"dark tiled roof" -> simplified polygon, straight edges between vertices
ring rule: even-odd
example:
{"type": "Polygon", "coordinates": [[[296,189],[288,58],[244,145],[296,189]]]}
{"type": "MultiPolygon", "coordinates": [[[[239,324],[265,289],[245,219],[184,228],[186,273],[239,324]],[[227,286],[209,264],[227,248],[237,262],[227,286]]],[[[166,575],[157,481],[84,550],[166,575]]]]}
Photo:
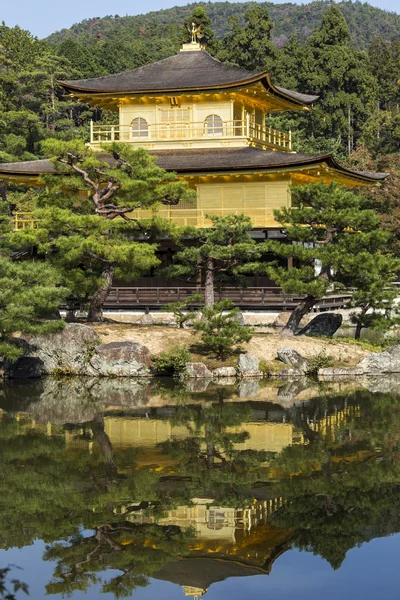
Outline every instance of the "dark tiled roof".
{"type": "Polygon", "coordinates": [[[38,175],[56,173],[56,169],[54,165],[50,160],[46,159],[36,160],[19,162],[7,163],[0,163],[0,173],[10,173],[31,175],[38,175]]]}
{"type": "MultiPolygon", "coordinates": [[[[293,167],[304,165],[315,166],[325,162],[331,168],[345,175],[368,181],[379,181],[384,179],[388,176],[383,173],[373,173],[348,170],[338,164],[330,154],[322,155],[309,155],[293,153],[267,151],[249,147],[244,148],[202,149],[184,149],[155,151],[151,152],[157,159],[157,163],[163,168],[180,173],[205,173],[236,170],[241,171],[266,170],[293,167]]],[[[33,175],[52,174],[57,172],[53,163],[47,159],[42,160],[11,163],[0,163],[0,174],[12,174],[33,175]]],[[[102,152],[97,155],[100,159],[112,164],[113,160],[111,155],[102,152]]]]}
{"type": "Polygon", "coordinates": [[[217,60],[203,50],[198,51],[182,52],[168,58],[152,64],[117,74],[90,79],[61,81],[60,83],[68,90],[72,92],[101,93],[118,93],[129,92],[133,93],[172,92],[230,87],[262,81],[266,87],[279,96],[287,98],[301,104],[311,104],[317,100],[318,96],[302,94],[274,86],[266,73],[258,73],[227,65],[217,60]]]}

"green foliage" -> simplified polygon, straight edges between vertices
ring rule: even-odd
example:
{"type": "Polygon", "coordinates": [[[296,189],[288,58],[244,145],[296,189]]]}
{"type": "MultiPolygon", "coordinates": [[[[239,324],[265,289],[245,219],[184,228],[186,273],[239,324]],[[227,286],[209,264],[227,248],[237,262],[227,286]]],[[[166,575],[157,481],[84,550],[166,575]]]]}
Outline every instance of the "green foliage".
{"type": "Polygon", "coordinates": [[[178,346],[170,352],[162,352],[151,359],[156,368],[157,374],[164,376],[179,376],[183,371],[187,362],[190,362],[191,356],[186,347],[178,346]]]}
{"type": "Polygon", "coordinates": [[[178,328],[183,328],[185,323],[194,319],[197,313],[189,311],[189,306],[195,303],[198,303],[202,301],[202,294],[194,294],[189,296],[185,300],[173,302],[166,305],[165,310],[173,313],[175,318],[176,323],[178,326],[178,328]]]}
{"type": "Polygon", "coordinates": [[[329,292],[345,288],[353,288],[357,290],[353,300],[357,306],[367,302],[373,303],[374,309],[391,307],[392,283],[399,267],[396,259],[391,256],[389,246],[390,234],[380,228],[380,220],[375,211],[368,207],[366,199],[341,187],[336,183],[328,184],[317,183],[293,189],[293,208],[284,208],[274,213],[277,219],[285,228],[290,244],[281,244],[274,241],[268,242],[268,248],[277,255],[283,257],[294,257],[294,267],[290,269],[268,263],[265,268],[270,276],[286,293],[304,295],[305,299],[302,305],[306,313],[320,299],[329,292]],[[372,298],[373,291],[378,289],[372,285],[388,289],[377,294],[372,298]]]}
{"type": "Polygon", "coordinates": [[[154,159],[143,149],[134,149],[128,145],[116,144],[109,148],[117,158],[112,165],[100,159],[80,141],[65,142],[56,140],[47,140],[43,146],[47,155],[52,159],[61,175],[45,177],[46,190],[37,192],[36,207],[32,215],[39,222],[36,229],[18,231],[10,237],[14,247],[36,246],[39,254],[47,257],[60,273],[64,284],[70,288],[73,297],[81,302],[89,302],[94,321],[102,318],[101,311],[111,285],[113,276],[131,281],[158,265],[159,261],[155,254],[157,248],[156,239],[162,233],[172,233],[170,224],[157,216],[157,207],[161,204],[175,204],[182,200],[189,200],[194,196],[185,183],[177,181],[176,173],[167,172],[156,165],[154,159]],[[153,218],[145,222],[128,215],[138,208],[150,208],[154,210],[153,218]],[[102,187],[108,181],[107,195],[102,187]]]}
{"type": "Polygon", "coordinates": [[[317,378],[319,369],[327,368],[332,366],[334,361],[333,357],[327,354],[325,349],[316,355],[308,359],[308,364],[306,372],[305,372],[307,376],[317,378]]]}
{"type": "Polygon", "coordinates": [[[209,306],[213,305],[214,286],[221,287],[227,283],[245,286],[247,281],[243,275],[243,266],[251,261],[255,262],[262,252],[256,243],[251,237],[249,232],[252,228],[251,219],[243,214],[237,215],[232,214],[222,217],[207,215],[213,224],[213,228],[203,229],[194,229],[190,231],[190,237],[196,241],[196,245],[185,247],[174,255],[174,264],[163,271],[169,277],[195,280],[205,272],[205,303],[209,306]]]}
{"type": "Polygon", "coordinates": [[[20,332],[24,334],[44,334],[59,331],[64,327],[64,322],[60,320],[52,321],[45,320],[45,315],[57,310],[60,303],[65,297],[68,290],[59,286],[60,278],[56,270],[48,264],[37,262],[33,263],[29,261],[15,262],[0,257],[0,294],[1,298],[0,315],[0,357],[10,360],[15,360],[23,353],[23,349],[13,341],[13,334],[20,332]]]}
{"type": "Polygon", "coordinates": [[[21,590],[26,594],[29,595],[29,590],[27,585],[18,579],[8,577],[11,571],[11,567],[0,568],[0,597],[4,600],[16,600],[16,593],[21,590]],[[9,591],[11,587],[12,591],[9,591]]]}
{"type": "Polygon", "coordinates": [[[205,9],[200,6],[196,6],[191,14],[184,20],[184,38],[186,42],[190,42],[191,40],[192,25],[195,24],[196,38],[203,48],[204,47],[209,53],[215,53],[218,47],[218,43],[216,39],[211,25],[211,21],[207,15],[205,9]]]}
{"type": "Polygon", "coordinates": [[[273,25],[267,9],[261,6],[257,5],[250,8],[244,14],[245,27],[243,28],[238,19],[231,19],[230,24],[231,30],[224,38],[222,44],[222,48],[219,56],[221,60],[230,62],[251,71],[266,71],[272,66],[277,54],[276,46],[271,41],[271,36],[273,25]]]}
{"type": "Polygon", "coordinates": [[[240,323],[237,318],[240,311],[229,301],[222,301],[214,304],[212,308],[204,307],[201,311],[202,319],[193,323],[194,331],[201,332],[201,348],[207,353],[215,354],[217,358],[222,359],[232,354],[237,349],[237,345],[243,342],[248,342],[252,339],[253,328],[240,323]]]}

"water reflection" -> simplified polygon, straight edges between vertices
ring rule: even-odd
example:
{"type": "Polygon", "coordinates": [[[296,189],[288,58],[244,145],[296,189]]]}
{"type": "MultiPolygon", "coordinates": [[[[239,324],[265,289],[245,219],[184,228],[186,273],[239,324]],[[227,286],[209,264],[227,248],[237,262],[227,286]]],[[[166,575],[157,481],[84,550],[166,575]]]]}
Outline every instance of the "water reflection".
{"type": "Polygon", "coordinates": [[[0,548],[27,547],[39,538],[47,544],[43,559],[54,563],[54,575],[45,588],[48,594],[67,595],[96,585],[116,598],[129,597],[136,588],[146,586],[150,576],[180,584],[187,595],[200,597],[215,582],[229,577],[269,573],[276,558],[292,547],[310,551],[325,558],[335,570],[340,567],[348,550],[366,541],[400,531],[400,431],[398,425],[400,399],[396,394],[377,391],[388,387],[388,382],[369,382],[375,393],[350,382],[320,386],[301,381],[257,387],[249,381],[233,386],[211,384],[201,391],[167,381],[142,383],[131,381],[75,379],[71,381],[49,380],[3,387],[0,402],[0,548]]]}

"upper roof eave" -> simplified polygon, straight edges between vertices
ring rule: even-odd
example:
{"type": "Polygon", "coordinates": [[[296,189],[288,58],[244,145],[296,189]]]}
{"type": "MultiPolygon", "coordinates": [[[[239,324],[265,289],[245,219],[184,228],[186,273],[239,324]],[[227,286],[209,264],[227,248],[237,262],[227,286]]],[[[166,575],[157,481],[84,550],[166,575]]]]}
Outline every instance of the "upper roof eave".
{"type": "Polygon", "coordinates": [[[231,90],[261,82],[267,90],[281,98],[292,103],[296,106],[308,106],[318,100],[318,96],[298,93],[272,84],[269,74],[265,72],[256,73],[222,63],[202,50],[188,53],[179,53],[166,59],[141,67],[116,74],[89,79],[75,80],[60,80],[59,83],[68,91],[77,95],[118,95],[159,94],[178,95],[183,92],[190,93],[218,90],[231,90]]]}

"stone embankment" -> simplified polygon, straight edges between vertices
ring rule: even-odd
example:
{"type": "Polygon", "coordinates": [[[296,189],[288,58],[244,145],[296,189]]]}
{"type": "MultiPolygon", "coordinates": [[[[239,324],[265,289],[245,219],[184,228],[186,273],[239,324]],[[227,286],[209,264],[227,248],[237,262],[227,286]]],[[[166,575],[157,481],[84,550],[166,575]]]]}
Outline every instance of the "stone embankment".
{"type": "MultiPolygon", "coordinates": [[[[27,336],[17,341],[24,348],[24,356],[14,363],[6,364],[4,370],[7,378],[36,378],[48,375],[98,377],[148,377],[156,375],[152,362],[152,353],[148,346],[138,342],[125,339],[103,343],[95,328],[80,324],[68,324],[64,331],[46,336],[27,336]]],[[[345,366],[321,368],[316,372],[315,359],[318,353],[310,351],[311,358],[307,358],[291,346],[280,347],[275,345],[275,360],[260,366],[259,359],[264,359],[264,352],[247,352],[239,356],[236,366],[223,366],[212,369],[202,362],[188,362],[181,377],[188,380],[217,380],[222,382],[234,379],[244,379],[270,377],[283,379],[298,378],[313,374],[322,380],[366,376],[376,377],[385,374],[400,373],[400,344],[396,344],[384,352],[361,355],[354,366],[345,366]]]]}

